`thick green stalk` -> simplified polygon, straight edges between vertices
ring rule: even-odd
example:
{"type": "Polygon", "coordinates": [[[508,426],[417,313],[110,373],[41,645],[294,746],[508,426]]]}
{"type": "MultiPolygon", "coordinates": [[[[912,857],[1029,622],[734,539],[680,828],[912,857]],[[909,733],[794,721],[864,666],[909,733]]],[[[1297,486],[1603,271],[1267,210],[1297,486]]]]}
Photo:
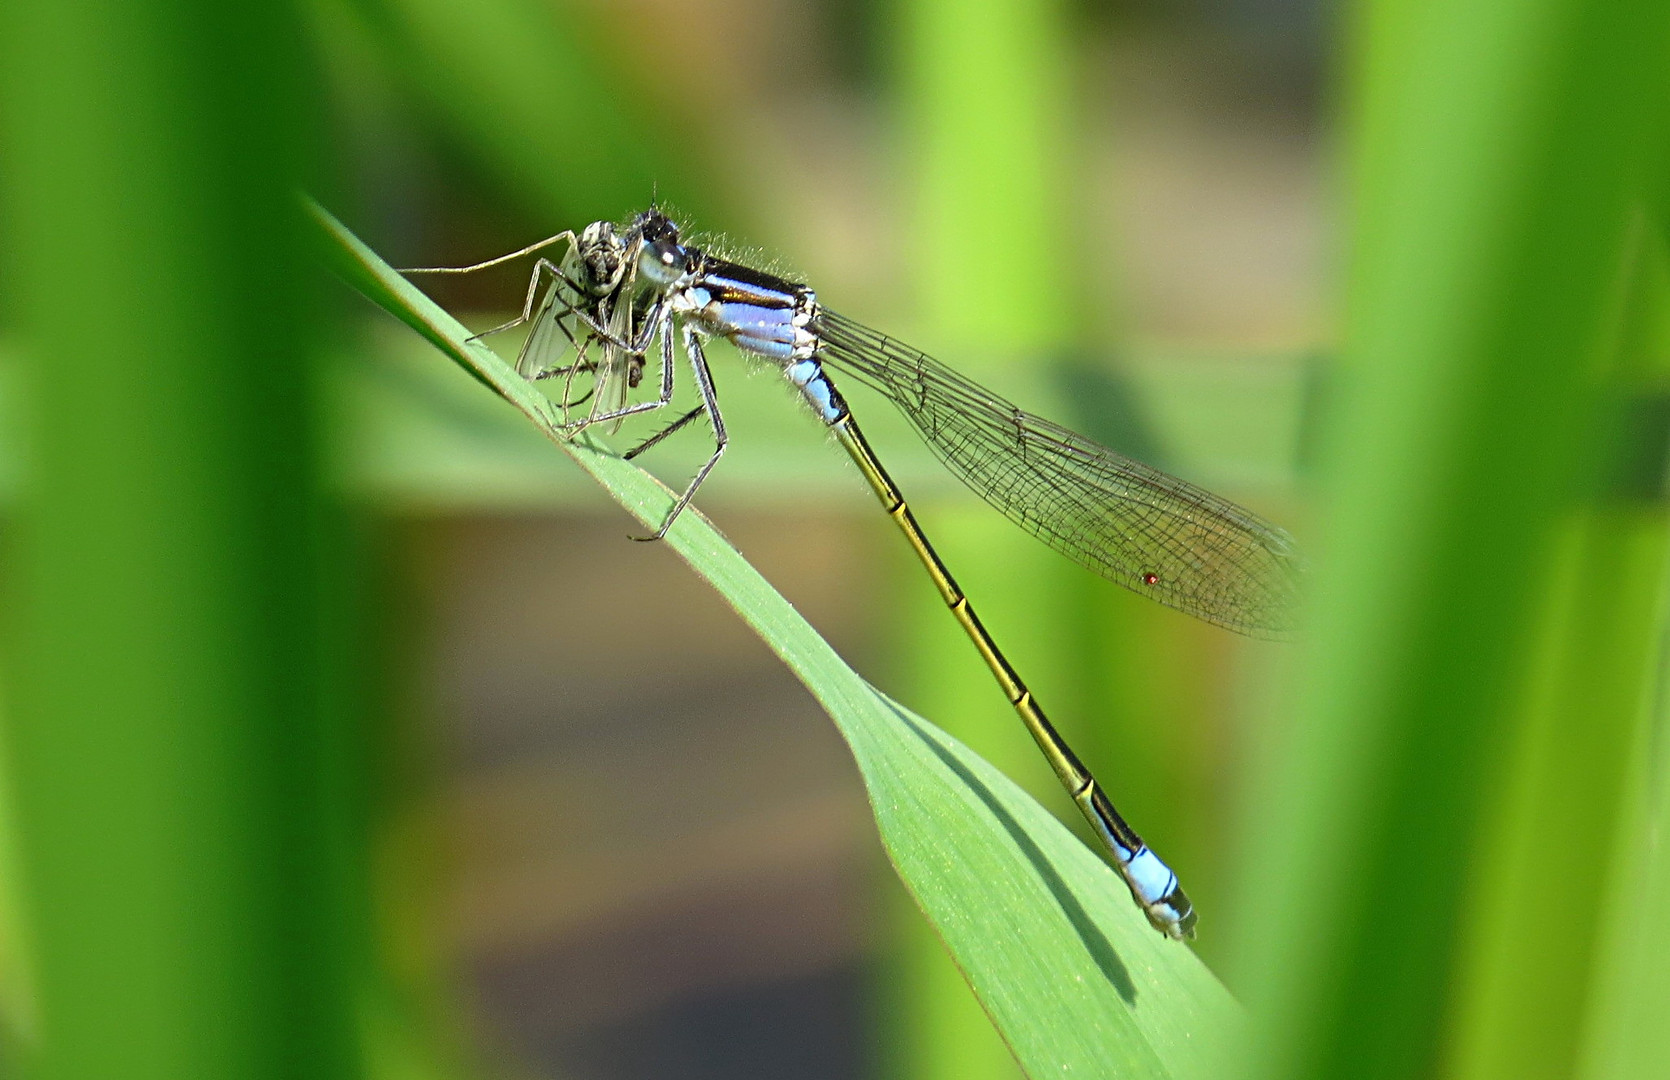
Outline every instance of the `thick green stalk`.
{"type": "MultiPolygon", "coordinates": [[[[1468,1080],[1558,1080],[1572,1075],[1598,966],[1596,948],[1606,919],[1620,917],[1625,881],[1621,824],[1638,792],[1633,780],[1648,742],[1645,731],[1662,656],[1666,557],[1670,550],[1665,509],[1652,474],[1639,478],[1606,475],[1608,485],[1566,530],[1542,621],[1544,627],[1500,802],[1487,825],[1469,919],[1469,955],[1464,959],[1451,1038],[1452,1075],[1468,1080]],[[1631,478],[1648,480],[1648,490],[1619,490],[1631,478]]],[[[1624,302],[1624,332],[1615,370],[1619,399],[1638,401],[1657,391],[1670,360],[1665,318],[1670,287],[1658,238],[1648,235],[1638,247],[1624,302]]]]}
{"type": "Polygon", "coordinates": [[[297,14],[287,6],[177,1],[145,4],[8,4],[0,16],[0,112],[5,124],[6,277],[25,360],[25,475],[18,500],[6,582],[7,744],[36,1022],[23,1053],[26,1074],[56,1080],[350,1076],[356,1073],[348,958],[358,926],[350,913],[343,756],[329,691],[320,576],[322,557],[314,448],[314,283],[291,193],[310,157],[313,117],[297,14]]]}
{"type": "MultiPolygon", "coordinates": [[[[1491,764],[1502,759],[1534,649],[1533,623],[1584,448],[1595,435],[1596,357],[1604,346],[1631,193],[1652,118],[1654,71],[1665,64],[1670,10],[1652,0],[1600,5],[1574,0],[1370,0],[1358,30],[1351,306],[1341,409],[1336,417],[1327,545],[1317,578],[1308,662],[1286,750],[1257,784],[1241,973],[1268,1035],[1263,1075],[1390,1080],[1429,1075],[1437,1058],[1461,934],[1474,904],[1473,859],[1491,764]]],[[[1569,864],[1550,852],[1549,874],[1584,875],[1586,855],[1569,864]]]]}

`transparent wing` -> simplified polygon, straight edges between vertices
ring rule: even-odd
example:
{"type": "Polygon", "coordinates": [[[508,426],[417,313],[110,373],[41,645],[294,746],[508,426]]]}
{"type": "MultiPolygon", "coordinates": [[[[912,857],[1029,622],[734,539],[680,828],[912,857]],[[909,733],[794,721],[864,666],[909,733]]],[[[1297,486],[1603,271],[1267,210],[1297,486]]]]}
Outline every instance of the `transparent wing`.
{"type": "Polygon", "coordinates": [[[1256,637],[1282,637],[1296,628],[1295,600],[1302,565],[1289,534],[1245,510],[1202,489],[1123,456],[1065,428],[1023,411],[922,353],[826,309],[820,313],[820,360],[883,393],[902,411],[948,468],[993,506],[1048,545],[1102,576],[1202,620],[1256,637]]]}
{"type": "Polygon", "coordinates": [[[571,357],[578,345],[574,330],[572,289],[560,279],[553,278],[537,306],[528,336],[518,356],[516,369],[524,378],[539,379],[564,370],[572,363],[571,357]]]}
{"type": "MultiPolygon", "coordinates": [[[[643,356],[608,344],[578,317],[582,298],[571,284],[560,278],[553,278],[536,306],[531,329],[518,356],[516,369],[524,377],[555,389],[547,392],[562,408],[566,420],[575,420],[574,411],[585,408],[579,419],[586,421],[622,409],[639,378],[644,364],[643,356]]],[[[632,312],[625,304],[612,311],[606,303],[593,303],[589,310],[617,341],[631,337],[632,312]]]]}
{"type": "MultiPolygon", "coordinates": [[[[596,366],[596,391],[592,399],[592,418],[618,411],[624,408],[642,370],[644,356],[593,339],[591,357],[596,366]]],[[[614,304],[604,317],[604,325],[617,342],[634,338],[633,304],[627,302],[614,304]]],[[[608,434],[615,434],[625,418],[615,418],[607,427],[608,434]]]]}

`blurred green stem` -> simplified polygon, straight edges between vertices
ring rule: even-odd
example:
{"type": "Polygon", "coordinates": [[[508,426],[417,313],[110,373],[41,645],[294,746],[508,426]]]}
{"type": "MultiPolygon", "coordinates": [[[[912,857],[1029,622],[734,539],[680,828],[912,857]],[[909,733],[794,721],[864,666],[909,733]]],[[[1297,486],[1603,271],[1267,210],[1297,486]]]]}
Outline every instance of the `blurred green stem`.
{"type": "MultiPolygon", "coordinates": [[[[1661,494],[1647,500],[1617,492],[1601,492],[1601,504],[1584,509],[1567,530],[1552,580],[1516,745],[1508,759],[1505,790],[1484,837],[1482,867],[1472,891],[1469,947],[1458,988],[1451,1073],[1465,1080],[1557,1080],[1572,1075],[1599,965],[1596,953],[1604,919],[1624,919],[1640,898],[1625,886],[1632,875],[1620,862],[1621,826],[1640,787],[1634,780],[1648,747],[1648,722],[1662,658],[1666,565],[1670,542],[1661,494]]],[[[1670,368],[1670,277],[1658,236],[1641,230],[1625,290],[1622,342],[1614,368],[1621,393],[1636,398],[1662,388],[1670,368]]]]}
{"type": "MultiPolygon", "coordinates": [[[[1491,766],[1507,754],[1535,652],[1534,620],[1582,460],[1596,437],[1597,357],[1605,353],[1629,205],[1658,116],[1656,88],[1670,41],[1670,8],[1653,0],[1600,5],[1571,0],[1369,0],[1357,26],[1351,309],[1333,442],[1329,520],[1296,719],[1266,774],[1256,778],[1240,981],[1263,1016],[1263,1076],[1389,1080],[1429,1076],[1436,1065],[1462,939],[1479,899],[1471,876],[1491,766]]],[[[1588,849],[1546,852],[1548,872],[1599,890],[1588,849]]]]}
{"type": "Polygon", "coordinates": [[[298,17],[289,6],[178,1],[158,4],[9,4],[0,9],[0,114],[5,125],[6,280],[26,362],[26,468],[6,570],[7,765],[15,801],[24,922],[38,1024],[23,1054],[26,1075],[54,1080],[160,1080],[356,1075],[352,981],[360,920],[346,785],[351,767],[321,569],[334,555],[322,523],[315,454],[315,283],[291,192],[309,170],[316,121],[298,17]]]}

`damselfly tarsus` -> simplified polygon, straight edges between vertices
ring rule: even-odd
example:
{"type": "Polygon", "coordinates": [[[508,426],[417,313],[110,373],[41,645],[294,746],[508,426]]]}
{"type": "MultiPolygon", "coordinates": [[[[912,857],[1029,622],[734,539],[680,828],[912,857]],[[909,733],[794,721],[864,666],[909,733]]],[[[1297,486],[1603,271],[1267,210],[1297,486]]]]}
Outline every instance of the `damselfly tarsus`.
{"type": "Polygon", "coordinates": [[[832,369],[877,389],[901,410],[943,462],[985,500],[1045,543],[1108,579],[1209,622],[1252,636],[1277,637],[1293,629],[1299,559],[1287,533],[1204,490],[1138,463],[1019,408],[923,354],[822,306],[811,289],[687,245],[674,221],[653,208],[620,228],[602,221],[471,267],[413,269],[410,273],[470,273],[567,243],[560,261],[538,258],[518,317],[479,336],[530,324],[516,367],[527,379],[561,379],[566,431],[575,432],[670,406],[679,346],[688,361],[700,402],[625,454],[635,456],[705,415],[716,445],[649,540],[663,537],[724,453],[728,440],[703,342],[716,337],[779,367],[841,443],[908,541],[1154,927],[1173,938],[1192,937],[1197,915],[1173,872],[1142,842],[1053,725],[984,626],[877,457],[825,368],[832,369]],[[630,400],[650,363],[659,366],[658,392],[652,400],[630,400]]]}

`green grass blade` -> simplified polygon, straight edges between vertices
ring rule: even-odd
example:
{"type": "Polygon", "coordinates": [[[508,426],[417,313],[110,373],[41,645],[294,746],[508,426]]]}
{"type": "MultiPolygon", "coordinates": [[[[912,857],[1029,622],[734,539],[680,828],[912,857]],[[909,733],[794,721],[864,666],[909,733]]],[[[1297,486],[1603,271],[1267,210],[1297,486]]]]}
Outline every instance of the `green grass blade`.
{"type": "MultiPolygon", "coordinates": [[[[895,705],[858,677],[703,517],[693,512],[679,518],[666,542],[714,586],[823,704],[845,737],[863,774],[882,840],[903,881],[937,930],[985,1008],[1027,1072],[1034,1077],[1161,1078],[1215,1075],[1211,1056],[1235,1038],[1242,1015],[1225,990],[1187,948],[1161,938],[1147,924],[1112,871],[1006,777],[932,725],[895,705]]],[[[523,413],[642,523],[654,525],[672,504],[672,493],[651,477],[586,439],[564,440],[554,428],[555,409],[534,387],[391,269],[323,211],[315,209],[333,266],[365,295],[417,331],[523,413]]]]}
{"type": "MultiPolygon", "coordinates": [[[[1535,662],[1535,616],[1548,588],[1559,529],[1571,519],[1580,462],[1596,441],[1600,365],[1611,333],[1629,208],[1654,126],[1670,11],[1654,0],[1592,5],[1579,0],[1369,0],[1361,17],[1355,110],[1352,300],[1333,450],[1332,500],[1297,718],[1252,810],[1258,863],[1245,910],[1244,984],[1273,1047],[1263,1076],[1389,1080],[1434,1076],[1453,1026],[1456,970],[1481,912],[1475,855],[1493,781],[1508,753],[1535,662]]],[[[1556,843],[1544,850],[1544,872],[1585,903],[1596,903],[1606,870],[1588,850],[1566,852],[1556,843]]],[[[1591,608],[1600,617],[1626,614],[1599,597],[1591,608]]],[[[1610,564],[1592,573],[1634,573],[1610,564]]],[[[1616,678],[1633,678],[1623,657],[1616,678]]]]}

